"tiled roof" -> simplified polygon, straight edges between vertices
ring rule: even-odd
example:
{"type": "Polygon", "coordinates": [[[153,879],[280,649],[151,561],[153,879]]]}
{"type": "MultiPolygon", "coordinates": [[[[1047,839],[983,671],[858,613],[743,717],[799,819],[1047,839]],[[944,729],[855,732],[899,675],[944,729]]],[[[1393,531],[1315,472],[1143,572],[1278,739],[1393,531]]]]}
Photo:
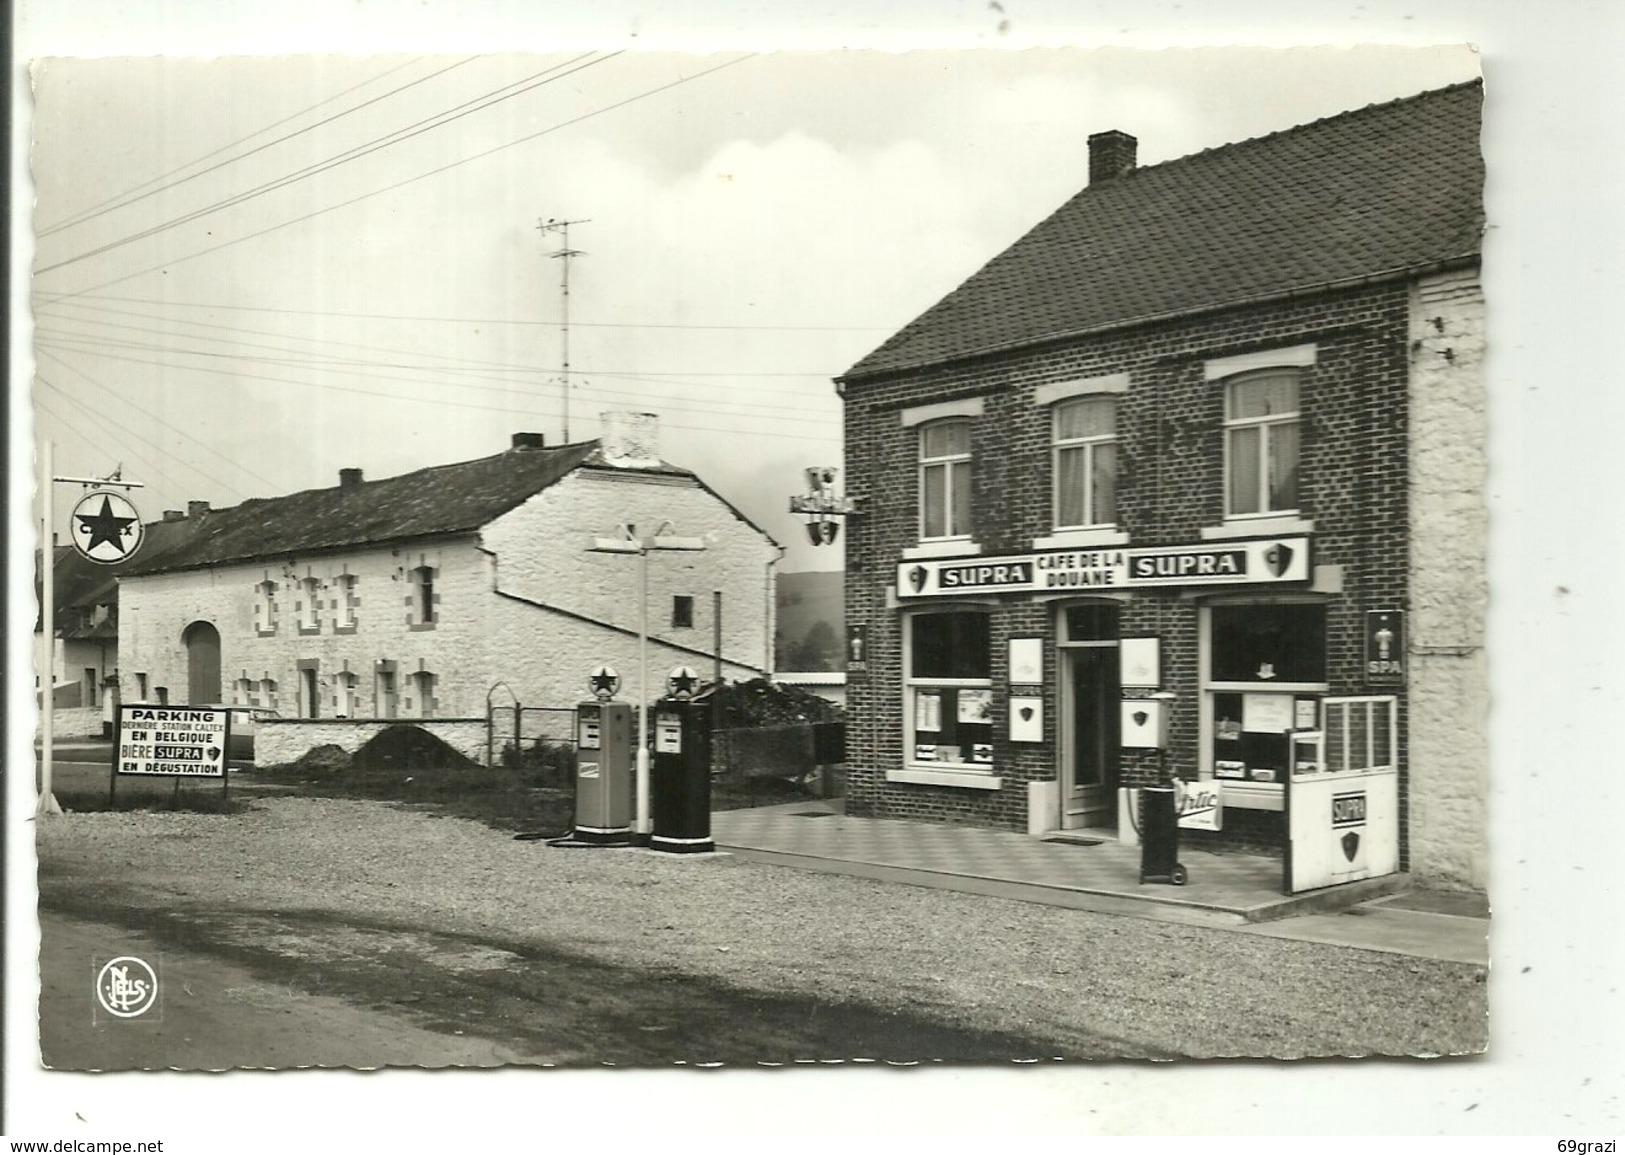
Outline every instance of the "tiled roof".
{"type": "Polygon", "coordinates": [[[1153,319],[1470,259],[1481,250],[1483,165],[1479,143],[1482,84],[1472,82],[1354,111],[1285,131],[1141,169],[1088,187],[956,289],[847,371],[843,379],[909,369],[1153,319]]]}
{"type": "MultiPolygon", "coordinates": [[[[477,530],[579,467],[601,461],[597,441],[548,448],[515,449],[477,460],[427,468],[396,477],[255,500],[188,518],[196,528],[186,539],[167,549],[142,550],[124,575],[156,573],[477,530]]],[[[686,471],[662,465],[658,471],[688,475],[686,471]]]]}
{"type": "MultiPolygon", "coordinates": [[[[113,564],[100,564],[87,559],[71,546],[54,547],[54,575],[53,598],[58,628],[68,637],[114,636],[111,630],[107,633],[87,633],[77,623],[84,613],[98,605],[117,606],[117,578],[160,553],[174,549],[186,539],[197,526],[195,521],[184,519],[177,521],[162,521],[145,524],[142,546],[133,559],[113,564]]],[[[43,602],[39,570],[39,553],[36,549],[34,558],[36,601],[43,602]]],[[[36,614],[35,629],[40,625],[36,614]]]]}

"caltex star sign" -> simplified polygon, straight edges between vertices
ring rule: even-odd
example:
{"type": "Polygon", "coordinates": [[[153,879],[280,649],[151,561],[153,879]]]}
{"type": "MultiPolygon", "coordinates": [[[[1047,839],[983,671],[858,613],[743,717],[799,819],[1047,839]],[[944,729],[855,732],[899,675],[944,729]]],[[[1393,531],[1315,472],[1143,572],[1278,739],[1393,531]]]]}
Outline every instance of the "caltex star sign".
{"type": "Polygon", "coordinates": [[[77,551],[89,560],[102,564],[116,564],[132,556],[140,546],[143,536],[143,528],[139,515],[131,503],[122,494],[100,491],[89,493],[76,504],[70,518],[71,538],[77,551]]]}

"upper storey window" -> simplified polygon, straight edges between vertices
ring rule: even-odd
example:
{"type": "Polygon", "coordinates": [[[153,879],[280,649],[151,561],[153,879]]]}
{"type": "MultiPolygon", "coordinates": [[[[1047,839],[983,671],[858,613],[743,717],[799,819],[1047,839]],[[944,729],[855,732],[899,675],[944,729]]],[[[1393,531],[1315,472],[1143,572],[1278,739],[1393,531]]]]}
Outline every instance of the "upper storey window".
{"type": "Polygon", "coordinates": [[[918,433],[919,459],[920,539],[970,538],[972,531],[971,489],[973,473],[971,446],[971,422],[967,419],[955,418],[922,425],[918,433]]]}
{"type": "Polygon", "coordinates": [[[1225,382],[1225,425],[1226,517],[1296,512],[1299,504],[1300,423],[1300,374],[1297,368],[1281,368],[1240,375],[1225,382]]]}
{"type": "Polygon", "coordinates": [[[1055,527],[1059,529],[1110,526],[1116,524],[1117,470],[1116,398],[1109,396],[1089,396],[1061,402],[1053,409],[1053,432],[1055,495],[1055,527]]]}

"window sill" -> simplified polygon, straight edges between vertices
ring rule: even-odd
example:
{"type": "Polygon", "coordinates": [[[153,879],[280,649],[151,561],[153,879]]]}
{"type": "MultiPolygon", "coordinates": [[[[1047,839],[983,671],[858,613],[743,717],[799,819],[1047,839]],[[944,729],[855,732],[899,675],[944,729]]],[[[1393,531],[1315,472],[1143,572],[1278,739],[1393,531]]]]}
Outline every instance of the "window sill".
{"type": "Polygon", "coordinates": [[[887,781],[988,790],[999,790],[1002,786],[1002,778],[994,775],[988,770],[966,768],[962,769],[944,767],[928,768],[912,766],[898,769],[888,769],[886,773],[887,781]]]}
{"type": "Polygon", "coordinates": [[[903,548],[902,559],[907,560],[977,555],[981,553],[981,546],[970,538],[957,538],[922,542],[916,546],[903,548]]]}
{"type": "Polygon", "coordinates": [[[1281,783],[1272,783],[1216,778],[1209,781],[1221,788],[1222,805],[1226,808],[1247,809],[1280,812],[1284,810],[1284,793],[1281,783]]]}
{"type": "Polygon", "coordinates": [[[1315,530],[1313,521],[1294,516],[1274,516],[1268,517],[1229,519],[1223,525],[1202,527],[1199,534],[1203,540],[1216,540],[1284,535],[1310,534],[1315,530]]]}
{"type": "Polygon", "coordinates": [[[1065,549],[1077,548],[1084,549],[1127,545],[1130,539],[1128,533],[1115,527],[1057,530],[1050,536],[1033,539],[1032,547],[1036,550],[1065,549]]]}

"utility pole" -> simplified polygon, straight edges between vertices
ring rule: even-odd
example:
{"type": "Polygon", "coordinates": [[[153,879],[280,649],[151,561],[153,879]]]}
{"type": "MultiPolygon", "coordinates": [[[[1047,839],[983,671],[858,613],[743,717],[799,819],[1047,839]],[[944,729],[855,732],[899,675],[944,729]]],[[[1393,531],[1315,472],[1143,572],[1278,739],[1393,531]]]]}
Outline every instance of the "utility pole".
{"type": "Polygon", "coordinates": [[[569,443],[570,389],[569,322],[569,284],[571,258],[584,255],[583,251],[571,249],[569,242],[569,227],[574,224],[590,223],[589,219],[561,220],[551,218],[538,222],[538,231],[544,234],[560,233],[560,248],[549,255],[552,259],[560,259],[562,265],[561,288],[561,340],[562,370],[561,389],[563,406],[562,431],[564,443],[569,443]]]}

